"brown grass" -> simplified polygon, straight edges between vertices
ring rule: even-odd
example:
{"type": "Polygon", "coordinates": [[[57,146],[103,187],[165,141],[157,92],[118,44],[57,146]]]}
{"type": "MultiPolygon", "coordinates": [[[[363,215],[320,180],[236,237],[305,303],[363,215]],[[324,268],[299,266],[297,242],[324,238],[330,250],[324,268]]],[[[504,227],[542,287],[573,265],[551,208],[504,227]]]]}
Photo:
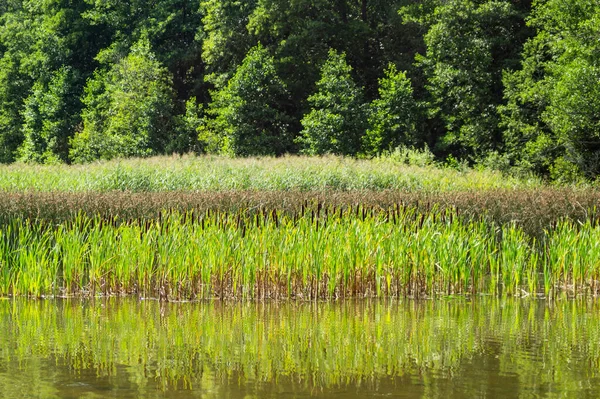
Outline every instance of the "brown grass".
{"type": "Polygon", "coordinates": [[[600,192],[593,190],[584,190],[545,188],[543,189],[497,190],[482,192],[412,193],[393,191],[315,191],[311,192],[289,191],[260,192],[254,191],[202,192],[198,193],[182,192],[139,193],[121,192],[101,193],[97,192],[77,193],[54,192],[50,193],[3,193],[0,197],[0,224],[16,218],[59,223],[70,220],[80,213],[90,216],[100,215],[112,219],[154,219],[164,210],[186,211],[195,210],[202,212],[207,210],[234,211],[242,209],[252,212],[262,212],[275,209],[290,214],[298,213],[302,207],[315,207],[319,204],[339,207],[362,206],[385,209],[398,204],[415,207],[422,212],[435,207],[456,209],[459,214],[468,218],[482,218],[498,224],[515,223],[531,235],[540,236],[544,229],[550,228],[559,220],[567,218],[576,221],[595,220],[598,216],[596,210],[600,201],[600,192]]]}

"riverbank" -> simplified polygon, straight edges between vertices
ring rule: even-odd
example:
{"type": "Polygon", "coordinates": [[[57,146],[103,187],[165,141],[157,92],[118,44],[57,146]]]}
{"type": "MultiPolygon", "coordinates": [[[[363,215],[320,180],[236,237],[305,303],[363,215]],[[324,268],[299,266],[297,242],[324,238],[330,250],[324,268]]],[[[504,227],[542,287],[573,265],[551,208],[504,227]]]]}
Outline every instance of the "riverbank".
{"type": "Polygon", "coordinates": [[[507,178],[495,172],[441,168],[428,164],[416,166],[387,157],[370,161],[335,157],[303,158],[226,159],[209,157],[166,157],[141,160],[117,161],[85,166],[6,166],[0,182],[5,192],[0,197],[0,296],[108,296],[134,295],[165,300],[232,299],[283,299],[306,300],[366,297],[420,298],[454,294],[485,294],[519,296],[598,295],[600,275],[598,208],[600,193],[592,187],[552,187],[538,181],[507,178]],[[101,189],[102,182],[112,181],[129,188],[123,190],[101,189]],[[367,186],[366,181],[387,181],[388,185],[367,186]],[[397,182],[417,181],[410,189],[397,182]],[[132,189],[137,181],[146,181],[145,186],[132,189]],[[228,184],[243,188],[227,190],[228,184]]]}

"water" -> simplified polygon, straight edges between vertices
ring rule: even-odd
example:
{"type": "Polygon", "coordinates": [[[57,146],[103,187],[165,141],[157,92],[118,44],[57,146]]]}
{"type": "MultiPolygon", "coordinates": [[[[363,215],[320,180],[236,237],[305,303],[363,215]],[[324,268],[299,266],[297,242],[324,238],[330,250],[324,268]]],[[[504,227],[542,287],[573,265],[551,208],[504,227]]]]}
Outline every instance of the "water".
{"type": "Polygon", "coordinates": [[[597,398],[600,394],[600,302],[564,300],[558,301],[448,298],[431,301],[315,303],[198,303],[166,304],[153,301],[121,300],[48,300],[44,301],[0,300],[0,398],[313,398],[463,398],[486,397],[537,398],[597,398]]]}

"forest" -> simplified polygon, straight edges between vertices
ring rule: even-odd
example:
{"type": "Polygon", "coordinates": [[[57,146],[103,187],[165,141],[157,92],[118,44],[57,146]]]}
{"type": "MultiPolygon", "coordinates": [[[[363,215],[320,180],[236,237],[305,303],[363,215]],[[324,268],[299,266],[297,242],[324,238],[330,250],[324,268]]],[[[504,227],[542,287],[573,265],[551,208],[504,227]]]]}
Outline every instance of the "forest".
{"type": "Polygon", "coordinates": [[[596,0],[54,0],[3,0],[0,4],[0,163],[83,163],[95,160],[191,152],[246,156],[295,154],[373,157],[400,147],[429,148],[440,162],[474,164],[509,172],[535,174],[554,181],[594,180],[600,172],[600,6],[596,0]]]}

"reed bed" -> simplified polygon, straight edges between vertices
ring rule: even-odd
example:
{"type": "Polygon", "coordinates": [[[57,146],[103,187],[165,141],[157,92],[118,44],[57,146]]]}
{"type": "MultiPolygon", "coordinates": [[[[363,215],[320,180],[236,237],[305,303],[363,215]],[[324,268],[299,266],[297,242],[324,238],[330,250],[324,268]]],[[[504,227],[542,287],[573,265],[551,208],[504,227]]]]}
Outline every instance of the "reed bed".
{"type": "Polygon", "coordinates": [[[546,187],[534,189],[501,189],[478,192],[460,191],[439,193],[407,192],[393,190],[373,191],[364,190],[350,191],[323,190],[317,191],[264,191],[170,192],[137,193],[133,192],[17,192],[0,194],[0,226],[14,219],[29,219],[34,222],[61,224],[70,221],[82,214],[92,218],[98,216],[103,218],[124,220],[135,219],[154,220],[161,212],[168,211],[204,213],[208,211],[257,213],[265,209],[275,209],[291,218],[305,207],[316,209],[319,205],[338,208],[360,205],[373,208],[390,209],[399,204],[427,213],[433,207],[440,209],[454,209],[464,218],[502,225],[512,223],[523,229],[527,235],[542,239],[546,230],[552,228],[559,220],[566,219],[581,223],[594,220],[599,216],[595,210],[600,204],[600,192],[591,189],[555,188],[546,187]]]}
{"type": "Polygon", "coordinates": [[[334,190],[341,191],[366,190],[398,190],[412,192],[438,192],[542,187],[542,183],[534,177],[522,178],[509,177],[495,171],[467,169],[459,170],[428,165],[410,165],[393,157],[385,157],[373,160],[362,160],[336,156],[314,157],[249,158],[235,159],[210,156],[186,156],[182,157],[157,157],[146,159],[119,160],[85,165],[62,165],[46,166],[17,164],[0,167],[0,192],[79,192],[96,191],[100,192],[117,191],[145,192],[184,191],[226,191],[237,190],[282,191],[292,190],[297,191],[334,190]]]}
{"type": "Polygon", "coordinates": [[[164,212],[154,219],[127,219],[80,216],[59,225],[15,218],[0,229],[0,296],[64,296],[133,295],[171,300],[204,299],[294,299],[309,300],[366,297],[431,297],[450,294],[542,295],[550,296],[559,293],[598,295],[600,275],[600,229],[596,222],[575,223],[568,220],[558,222],[540,241],[530,237],[516,224],[497,225],[482,219],[465,218],[454,210],[433,207],[426,212],[399,204],[386,209],[362,206],[324,206],[318,203],[316,208],[302,205],[299,213],[287,214],[276,209],[253,212],[248,211],[164,212]]]}

